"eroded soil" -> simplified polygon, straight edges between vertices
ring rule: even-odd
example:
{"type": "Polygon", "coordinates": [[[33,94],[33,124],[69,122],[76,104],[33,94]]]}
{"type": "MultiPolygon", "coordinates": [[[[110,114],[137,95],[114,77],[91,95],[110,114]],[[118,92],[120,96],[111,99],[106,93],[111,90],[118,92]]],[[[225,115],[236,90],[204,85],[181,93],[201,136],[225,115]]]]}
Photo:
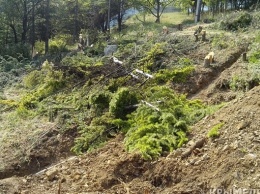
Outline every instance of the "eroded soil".
{"type": "MultiPolygon", "coordinates": [[[[216,52],[215,63],[209,68],[204,68],[202,64],[198,64],[195,71],[185,84],[172,84],[172,87],[180,92],[187,93],[189,98],[201,99],[211,104],[226,102],[225,106],[212,115],[205,118],[193,126],[189,136],[189,142],[183,147],[155,161],[145,161],[138,155],[134,153],[127,153],[123,145],[124,136],[119,134],[108,142],[105,146],[92,152],[79,156],[71,156],[69,150],[76,135],[76,131],[61,135],[54,128],[50,133],[46,133],[39,143],[32,149],[30,163],[23,164],[12,161],[9,170],[1,174],[0,187],[0,193],[42,193],[46,194],[65,193],[71,194],[82,193],[134,193],[146,194],[155,193],[196,194],[209,193],[216,189],[223,189],[227,190],[237,188],[260,189],[260,94],[260,87],[253,83],[246,92],[234,92],[229,87],[228,81],[235,73],[239,75],[244,73],[247,63],[241,60],[241,55],[244,51],[245,47],[239,47],[224,54],[216,52]],[[220,123],[225,123],[220,131],[220,137],[213,139],[206,136],[211,128],[220,123]]],[[[190,54],[201,62],[209,46],[207,43],[203,46],[190,54]]]]}

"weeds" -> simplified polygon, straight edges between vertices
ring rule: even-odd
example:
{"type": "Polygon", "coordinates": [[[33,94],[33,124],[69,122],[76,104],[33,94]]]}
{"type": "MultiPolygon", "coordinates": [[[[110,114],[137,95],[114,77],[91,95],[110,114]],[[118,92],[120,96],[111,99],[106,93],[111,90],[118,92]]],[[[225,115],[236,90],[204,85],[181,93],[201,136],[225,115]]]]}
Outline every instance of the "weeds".
{"type": "Polygon", "coordinates": [[[207,135],[208,137],[212,138],[216,138],[220,136],[220,132],[219,131],[224,124],[225,123],[220,123],[211,128],[207,135]]]}

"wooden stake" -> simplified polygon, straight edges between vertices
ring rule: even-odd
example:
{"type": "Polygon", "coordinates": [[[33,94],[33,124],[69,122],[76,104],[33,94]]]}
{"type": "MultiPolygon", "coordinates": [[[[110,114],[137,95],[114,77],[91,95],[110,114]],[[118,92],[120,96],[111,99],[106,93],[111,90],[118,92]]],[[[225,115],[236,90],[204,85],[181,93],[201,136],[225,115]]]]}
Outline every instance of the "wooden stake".
{"type": "Polygon", "coordinates": [[[195,36],[195,40],[196,42],[200,39],[198,39],[198,35],[197,34],[193,35],[195,36]]]}
{"type": "Polygon", "coordinates": [[[245,51],[242,55],[242,59],[245,63],[247,60],[247,53],[245,51]]]}
{"type": "Polygon", "coordinates": [[[178,24],[178,30],[181,31],[183,30],[182,24],[178,24]]]}
{"type": "Polygon", "coordinates": [[[59,180],[58,187],[58,194],[61,194],[61,180],[59,180]]]}
{"type": "Polygon", "coordinates": [[[206,41],[206,31],[204,30],[203,29],[201,33],[202,35],[202,41],[206,41]]]}

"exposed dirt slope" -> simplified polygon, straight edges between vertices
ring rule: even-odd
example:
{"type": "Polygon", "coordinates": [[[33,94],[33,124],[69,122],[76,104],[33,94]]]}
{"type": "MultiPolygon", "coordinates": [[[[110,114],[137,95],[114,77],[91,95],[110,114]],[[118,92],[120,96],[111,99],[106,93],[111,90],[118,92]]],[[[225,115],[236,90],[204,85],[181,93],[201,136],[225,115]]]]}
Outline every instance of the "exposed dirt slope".
{"type": "MultiPolygon", "coordinates": [[[[157,193],[192,194],[210,193],[214,189],[223,189],[227,190],[235,188],[260,189],[260,109],[260,87],[253,84],[246,93],[237,93],[230,90],[228,82],[234,73],[243,74],[246,64],[240,60],[240,55],[246,49],[242,47],[225,54],[225,58],[220,57],[222,53],[217,53],[216,61],[211,68],[205,68],[199,65],[194,73],[185,84],[172,84],[173,88],[184,93],[188,93],[189,98],[198,98],[210,103],[229,102],[214,114],[205,118],[192,127],[189,141],[186,146],[173,152],[169,155],[153,162],[145,161],[135,154],[128,154],[123,145],[124,136],[120,134],[103,147],[91,153],[71,157],[54,164],[44,171],[37,167],[38,158],[46,160],[40,161],[45,166],[53,163],[51,157],[62,152],[62,145],[66,145],[66,150],[72,143],[66,138],[74,138],[74,133],[62,137],[54,131],[50,133],[48,138],[32,150],[32,159],[35,153],[34,162],[31,167],[31,171],[23,169],[21,174],[15,172],[15,167],[10,175],[24,175],[30,172],[34,174],[22,177],[12,177],[0,180],[0,193],[42,193],[47,194],[66,193],[70,194],[83,193],[138,193],[142,194],[157,193]],[[214,139],[208,138],[207,133],[218,123],[223,123],[219,137],[214,139]],[[36,173],[36,169],[41,170],[36,173]]],[[[210,44],[206,44],[195,52],[190,54],[202,61],[210,44]]]]}
{"type": "Polygon", "coordinates": [[[120,135],[111,141],[104,147],[92,153],[70,159],[45,171],[42,171],[37,174],[20,178],[16,178],[6,179],[1,181],[2,188],[2,193],[13,193],[14,190],[23,193],[58,193],[59,187],[62,193],[129,193],[202,193],[200,192],[209,193],[210,189],[217,188],[223,188],[227,189],[238,188],[260,188],[260,184],[259,180],[260,176],[260,150],[259,146],[260,142],[260,104],[259,100],[260,94],[260,87],[258,86],[239,99],[235,99],[213,115],[201,121],[194,126],[191,135],[191,139],[185,148],[177,150],[166,157],[161,158],[157,161],[151,162],[147,162],[141,159],[138,155],[132,154],[128,154],[124,149],[122,142],[124,136],[120,135]],[[213,126],[221,122],[225,123],[220,132],[220,137],[213,140],[204,137],[213,126]],[[194,144],[199,145],[191,153],[187,152],[194,144]]]}

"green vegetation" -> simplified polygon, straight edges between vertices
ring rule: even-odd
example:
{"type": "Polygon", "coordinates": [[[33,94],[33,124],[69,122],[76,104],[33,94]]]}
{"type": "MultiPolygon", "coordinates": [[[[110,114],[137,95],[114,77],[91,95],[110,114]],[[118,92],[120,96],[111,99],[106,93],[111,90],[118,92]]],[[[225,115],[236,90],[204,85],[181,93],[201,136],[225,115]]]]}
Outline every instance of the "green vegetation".
{"type": "Polygon", "coordinates": [[[207,135],[208,137],[212,138],[216,138],[220,136],[220,135],[219,131],[224,124],[225,123],[220,123],[211,128],[207,135]]]}
{"type": "MultiPolygon", "coordinates": [[[[93,46],[86,47],[79,51],[75,51],[76,45],[74,41],[78,37],[73,37],[71,29],[53,36],[49,41],[48,55],[43,56],[45,49],[44,37],[39,37],[35,44],[35,49],[39,52],[34,58],[32,64],[28,60],[30,56],[27,44],[17,46],[14,54],[9,49],[6,55],[0,55],[0,109],[5,111],[4,120],[9,122],[2,125],[14,131],[19,122],[24,123],[29,126],[30,120],[39,119],[43,123],[57,124],[61,132],[72,129],[79,133],[71,150],[77,154],[81,154],[85,152],[96,148],[102,145],[116,133],[121,132],[125,135],[124,141],[127,151],[140,153],[143,158],[148,160],[155,159],[180,147],[188,141],[188,134],[191,126],[207,115],[211,114],[223,105],[209,106],[198,100],[188,100],[185,95],[176,93],[171,87],[177,83],[181,86],[188,82],[198,63],[195,57],[189,59],[188,51],[194,51],[197,46],[193,39],[195,37],[185,35],[178,37],[171,34],[162,34],[163,25],[174,31],[177,24],[189,21],[191,17],[186,17],[181,13],[165,13],[160,19],[162,23],[151,23],[151,16],[147,15],[146,20],[137,24],[135,17],[126,22],[119,34],[115,28],[111,29],[110,38],[105,32],[93,32],[89,29],[81,30],[91,38],[93,46]],[[112,44],[117,44],[119,49],[113,54],[123,61],[123,65],[114,64],[109,56],[103,57],[103,51],[108,42],[112,44]],[[20,91],[19,95],[15,96],[3,92],[9,85],[20,91]],[[136,73],[135,69],[141,70],[154,76],[148,79],[145,75],[140,73],[135,77],[130,73],[136,73]],[[57,55],[60,60],[54,60],[57,55]],[[172,20],[178,15],[178,19],[172,20]]],[[[234,90],[243,90],[250,87],[252,83],[259,83],[259,62],[260,58],[259,49],[259,35],[250,47],[248,70],[252,73],[244,77],[235,75],[230,82],[230,88],[234,90]]],[[[235,41],[221,33],[212,37],[212,48],[222,50],[235,46],[235,41]]],[[[223,23],[230,30],[244,28],[249,25],[248,15],[246,14],[236,21],[235,26],[231,26],[227,23],[223,23]]],[[[207,137],[219,137],[219,130],[224,124],[220,123],[212,128],[207,137]]],[[[61,27],[57,23],[57,29],[61,27]]]]}
{"type": "Polygon", "coordinates": [[[258,33],[249,48],[248,57],[248,63],[244,64],[246,65],[245,67],[249,73],[241,75],[237,75],[235,74],[230,81],[230,88],[234,91],[247,91],[253,87],[260,84],[260,53],[259,49],[260,43],[260,34],[258,33]]]}
{"type": "Polygon", "coordinates": [[[134,93],[130,92],[128,88],[120,88],[114,95],[111,100],[109,105],[109,109],[110,113],[114,115],[116,119],[117,118],[121,118],[124,119],[128,112],[127,110],[127,107],[137,104],[138,102],[136,95],[134,93]]]}
{"type": "Polygon", "coordinates": [[[228,17],[224,20],[220,22],[220,28],[224,30],[236,31],[237,30],[249,27],[251,24],[253,17],[249,13],[245,12],[238,12],[240,13],[235,13],[228,15],[228,17]]]}
{"type": "Polygon", "coordinates": [[[187,140],[186,134],[188,131],[188,127],[194,118],[191,118],[189,113],[205,107],[199,102],[195,102],[189,101],[184,96],[175,94],[175,93],[165,86],[161,87],[156,86],[149,89],[146,94],[148,96],[148,100],[153,103],[156,108],[149,106],[145,103],[144,103],[134,112],[129,116],[129,121],[131,125],[126,134],[125,143],[129,151],[136,151],[140,153],[146,159],[153,159],[158,157],[164,153],[172,151],[172,150],[182,146],[187,140]]]}

